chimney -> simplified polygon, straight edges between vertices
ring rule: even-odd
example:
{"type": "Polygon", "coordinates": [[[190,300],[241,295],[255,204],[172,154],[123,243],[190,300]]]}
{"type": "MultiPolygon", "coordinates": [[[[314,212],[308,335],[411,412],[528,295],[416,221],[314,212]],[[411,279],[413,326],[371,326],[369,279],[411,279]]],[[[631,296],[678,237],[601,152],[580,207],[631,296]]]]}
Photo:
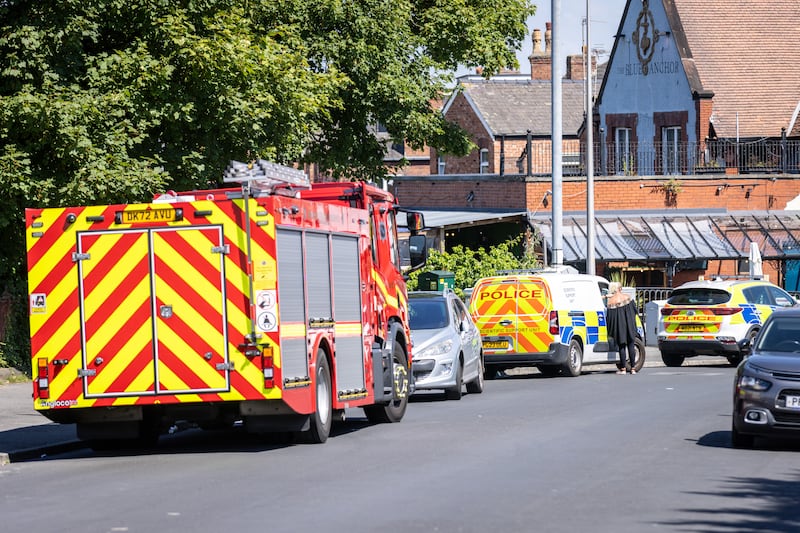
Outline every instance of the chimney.
{"type": "MultiPolygon", "coordinates": [[[[584,55],[581,54],[567,56],[567,68],[566,79],[581,81],[585,80],[585,66],[584,55]]],[[[597,72],[597,57],[592,57],[592,71],[593,77],[597,72]]],[[[584,54],[586,53],[586,46],[583,47],[584,54]]]]}
{"type": "Polygon", "coordinates": [[[545,40],[545,53],[548,55],[552,55],[552,50],[551,46],[552,40],[552,25],[551,21],[546,23],[545,40]]]}
{"type": "Polygon", "coordinates": [[[542,37],[540,29],[534,29],[532,36],[533,47],[532,52],[535,55],[539,54],[543,52],[542,43],[542,37]]]}
{"type": "Polygon", "coordinates": [[[534,29],[532,36],[533,46],[532,54],[529,56],[529,60],[531,68],[531,79],[536,80],[550,80],[552,75],[551,69],[552,65],[551,34],[551,22],[546,23],[545,42],[545,46],[542,50],[541,29],[534,29]]]}

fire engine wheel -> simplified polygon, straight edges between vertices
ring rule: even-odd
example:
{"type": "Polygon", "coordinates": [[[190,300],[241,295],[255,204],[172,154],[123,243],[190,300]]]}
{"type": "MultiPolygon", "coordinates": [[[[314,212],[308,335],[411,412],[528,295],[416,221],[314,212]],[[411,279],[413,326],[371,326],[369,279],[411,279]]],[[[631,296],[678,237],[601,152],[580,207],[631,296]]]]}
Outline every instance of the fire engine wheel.
{"type": "Polygon", "coordinates": [[[577,340],[573,339],[570,343],[569,348],[568,357],[562,368],[564,374],[575,378],[581,374],[582,364],[582,350],[580,344],[577,340]]]}
{"type": "Polygon", "coordinates": [[[637,338],[635,341],[636,355],[635,363],[633,368],[638,374],[644,366],[646,357],[646,348],[644,343],[641,339],[637,338]]]}
{"type": "Polygon", "coordinates": [[[333,418],[332,405],[332,392],[331,375],[326,355],[323,349],[317,351],[316,376],[316,407],[315,411],[311,416],[310,427],[307,431],[301,432],[297,439],[302,442],[317,444],[324,443],[327,439],[330,433],[333,418]]]}
{"type": "Polygon", "coordinates": [[[393,381],[394,393],[397,398],[386,405],[374,405],[364,407],[364,411],[368,420],[373,423],[393,423],[401,421],[405,413],[408,404],[410,380],[406,355],[400,343],[394,342],[392,350],[393,358],[393,381]]]}

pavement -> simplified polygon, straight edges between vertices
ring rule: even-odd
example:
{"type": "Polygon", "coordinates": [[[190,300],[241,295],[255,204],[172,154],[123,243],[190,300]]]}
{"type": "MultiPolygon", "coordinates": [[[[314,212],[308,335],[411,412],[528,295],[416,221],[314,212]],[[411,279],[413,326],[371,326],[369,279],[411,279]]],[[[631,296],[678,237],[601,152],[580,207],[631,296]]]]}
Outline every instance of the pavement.
{"type": "MultiPolygon", "coordinates": [[[[30,460],[84,448],[86,445],[77,438],[77,432],[74,424],[55,424],[33,409],[32,386],[31,381],[19,382],[10,382],[0,379],[0,466],[14,462],[30,460]]],[[[727,361],[721,357],[696,357],[686,359],[683,366],[727,365],[727,361]]],[[[657,347],[647,346],[645,368],[664,367],[657,347]]],[[[614,370],[613,365],[586,366],[587,371],[614,370]]]]}

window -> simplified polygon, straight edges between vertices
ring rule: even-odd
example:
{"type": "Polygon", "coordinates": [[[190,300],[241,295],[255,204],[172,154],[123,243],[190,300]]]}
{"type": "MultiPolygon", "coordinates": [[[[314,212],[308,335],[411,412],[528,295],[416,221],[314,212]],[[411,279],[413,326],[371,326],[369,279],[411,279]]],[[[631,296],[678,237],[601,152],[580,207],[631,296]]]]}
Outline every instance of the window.
{"type": "Polygon", "coordinates": [[[438,174],[445,174],[446,163],[444,157],[440,155],[437,157],[438,169],[438,174]]]}
{"type": "Polygon", "coordinates": [[[759,305],[770,305],[772,304],[769,293],[766,286],[756,286],[745,289],[742,291],[748,303],[759,305]]]}
{"type": "Polygon", "coordinates": [[[562,175],[575,176],[582,174],[581,161],[581,153],[564,153],[562,156],[562,175]]]}
{"type": "Polygon", "coordinates": [[[388,233],[390,248],[390,258],[392,263],[400,270],[401,268],[397,230],[394,211],[390,211],[387,215],[387,221],[389,226],[388,233]]]}
{"type": "Polygon", "coordinates": [[[626,127],[621,127],[614,130],[615,169],[617,175],[633,175],[633,158],[631,152],[631,129],[626,127]]]}
{"type": "Polygon", "coordinates": [[[489,172],[489,166],[488,149],[484,148],[480,150],[480,165],[479,174],[485,174],[489,172]]]}
{"type": "Polygon", "coordinates": [[[775,305],[782,307],[791,307],[796,304],[791,295],[782,290],[777,287],[768,286],[767,289],[770,293],[775,305]]]}
{"type": "Polygon", "coordinates": [[[664,175],[669,175],[680,174],[680,156],[679,147],[681,128],[676,126],[672,126],[662,128],[662,141],[663,167],[664,175]]]}

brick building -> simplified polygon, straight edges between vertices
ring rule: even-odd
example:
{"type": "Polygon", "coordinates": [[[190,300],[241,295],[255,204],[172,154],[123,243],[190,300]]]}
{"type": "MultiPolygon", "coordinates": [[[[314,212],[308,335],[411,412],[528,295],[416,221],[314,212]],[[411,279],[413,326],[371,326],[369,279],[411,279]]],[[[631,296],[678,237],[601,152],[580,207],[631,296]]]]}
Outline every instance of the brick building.
{"type": "MultiPolygon", "coordinates": [[[[620,20],[618,35],[594,102],[592,127],[595,144],[594,208],[598,239],[595,244],[596,272],[618,268],[632,275],[639,286],[672,286],[702,275],[739,275],[745,268],[751,241],[760,246],[766,276],[790,290],[800,290],[800,212],[787,209],[800,195],[800,124],[800,78],[789,65],[800,64],[800,35],[793,26],[800,17],[800,3],[774,4],[733,0],[716,5],[714,23],[709,25],[708,3],[697,0],[629,0],[620,20]]],[[[548,56],[535,47],[531,59],[531,80],[474,82],[443,108],[470,132],[485,154],[474,153],[461,161],[445,159],[443,170],[431,158],[431,175],[397,178],[392,185],[402,205],[423,209],[436,222],[438,245],[500,242],[507,236],[502,231],[531,231],[543,240],[538,252],[545,261],[552,252],[552,177],[515,164],[534,141],[522,143],[521,133],[532,128],[532,138],[547,143],[550,137],[550,79],[533,79],[549,71],[548,56]],[[513,91],[534,93],[537,84],[547,86],[538,99],[511,95],[513,91]],[[535,107],[549,112],[531,127],[535,107]],[[485,93],[496,100],[497,109],[482,104],[485,93]],[[503,222],[507,226],[488,226],[492,220],[503,222]],[[448,216],[459,219],[457,224],[448,225],[448,216]],[[515,140],[502,134],[517,132],[515,140]]],[[[563,206],[564,262],[585,269],[586,243],[587,181],[580,166],[587,148],[578,144],[578,172],[569,172],[573,142],[580,143],[581,123],[576,126],[567,116],[583,118],[584,100],[569,98],[565,87],[563,104],[565,156],[561,196],[563,206]]],[[[574,70],[561,85],[583,86],[574,70]]]]}
{"type": "Polygon", "coordinates": [[[760,173],[766,170],[797,170],[800,150],[797,142],[788,143],[787,139],[800,140],[800,77],[793,66],[800,63],[800,34],[797,30],[800,8],[799,2],[755,2],[744,0],[729,0],[715,4],[714,17],[710,18],[709,3],[701,0],[629,0],[622,15],[604,79],[595,103],[595,138],[601,140],[603,154],[612,173],[622,173],[624,167],[638,174],[689,174],[730,168],[736,171],[760,173]]]}
{"type": "MultiPolygon", "coordinates": [[[[477,147],[473,152],[463,157],[439,154],[434,149],[431,153],[430,174],[549,174],[552,159],[551,152],[551,85],[552,65],[551,32],[549,22],[543,44],[540,29],[532,33],[533,47],[529,57],[531,72],[529,76],[507,70],[488,80],[478,75],[470,75],[459,78],[457,88],[444,105],[443,112],[447,120],[457,124],[470,134],[477,147]]],[[[585,70],[582,55],[568,56],[566,74],[562,82],[562,115],[564,174],[577,174],[580,169],[580,145],[579,134],[585,117],[585,70]]],[[[593,80],[602,75],[602,69],[594,68],[593,80]]]]}

